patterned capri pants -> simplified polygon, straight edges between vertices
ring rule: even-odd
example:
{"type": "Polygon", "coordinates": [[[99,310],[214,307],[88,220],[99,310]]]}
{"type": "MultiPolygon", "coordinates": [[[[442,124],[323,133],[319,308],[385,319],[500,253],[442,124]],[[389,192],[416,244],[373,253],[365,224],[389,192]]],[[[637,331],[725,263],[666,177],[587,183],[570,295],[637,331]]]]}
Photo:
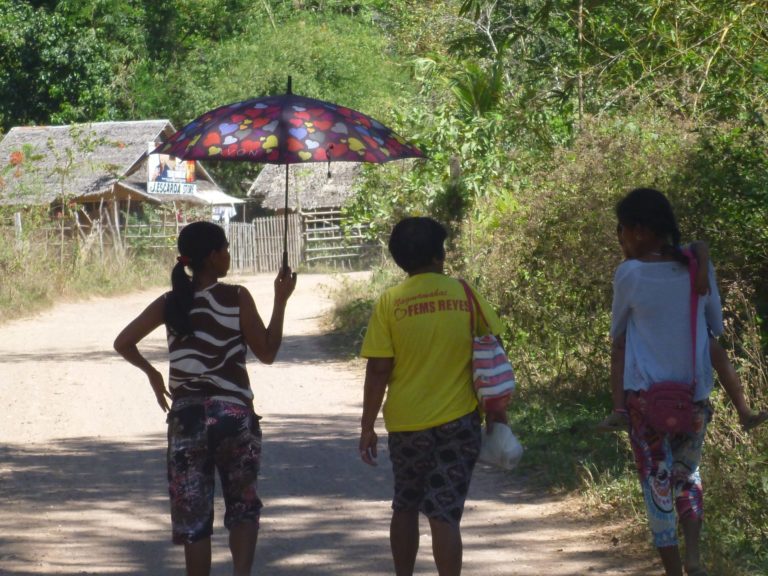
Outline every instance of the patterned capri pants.
{"type": "Polygon", "coordinates": [[[688,434],[666,434],[655,431],[646,424],[644,416],[646,407],[643,393],[628,392],[626,402],[631,424],[630,440],[643,492],[646,509],[654,544],[658,548],[678,545],[676,520],[694,519],[700,521],[703,517],[703,492],[699,467],[707,425],[712,419],[712,408],[708,401],[695,403],[695,432],[688,434]]]}
{"type": "Polygon", "coordinates": [[[226,508],[224,524],[227,529],[242,522],[253,522],[258,525],[262,503],[257,494],[257,478],[260,464],[262,437],[258,419],[251,408],[231,402],[203,398],[185,399],[176,400],[168,416],[168,447],[167,460],[173,543],[178,544],[192,543],[210,536],[213,531],[215,470],[218,469],[226,508]]]}

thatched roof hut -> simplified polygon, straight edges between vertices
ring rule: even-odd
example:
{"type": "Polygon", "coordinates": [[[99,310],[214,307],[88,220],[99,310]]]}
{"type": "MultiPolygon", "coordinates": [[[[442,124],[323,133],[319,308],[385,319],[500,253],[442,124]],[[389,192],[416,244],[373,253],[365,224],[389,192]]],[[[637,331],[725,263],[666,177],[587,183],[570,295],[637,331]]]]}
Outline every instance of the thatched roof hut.
{"type": "MultiPolygon", "coordinates": [[[[0,142],[0,204],[21,205],[43,205],[55,203],[62,198],[80,203],[129,200],[154,204],[169,202],[206,205],[206,201],[191,194],[158,195],[147,193],[147,155],[149,143],[162,141],[174,133],[174,128],[168,120],[141,121],[107,122],[62,126],[16,127],[11,129],[0,142]]],[[[220,191],[208,173],[197,162],[196,167],[196,184],[199,191],[220,191]]]]}
{"type": "MultiPolygon", "coordinates": [[[[330,178],[328,163],[292,164],[289,171],[288,204],[290,212],[342,207],[353,198],[356,184],[361,176],[362,164],[353,162],[339,162],[330,164],[330,178]]],[[[266,165],[254,181],[247,196],[263,197],[262,206],[275,211],[283,210],[285,205],[285,165],[266,165]]]]}

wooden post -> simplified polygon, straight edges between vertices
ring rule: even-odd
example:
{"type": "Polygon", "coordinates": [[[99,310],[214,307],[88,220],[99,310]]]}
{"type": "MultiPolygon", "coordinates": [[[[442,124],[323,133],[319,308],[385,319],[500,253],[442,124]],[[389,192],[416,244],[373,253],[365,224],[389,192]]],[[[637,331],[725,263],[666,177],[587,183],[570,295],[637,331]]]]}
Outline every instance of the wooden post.
{"type": "Polygon", "coordinates": [[[120,233],[119,218],[119,202],[116,197],[113,201],[113,208],[114,228],[115,240],[120,248],[121,253],[124,248],[120,233]]]}
{"type": "Polygon", "coordinates": [[[98,217],[97,222],[99,238],[100,261],[103,265],[104,257],[103,231],[102,218],[103,220],[103,204],[104,200],[103,195],[100,199],[98,217]]]}
{"type": "Polygon", "coordinates": [[[127,199],[126,214],[126,219],[125,223],[123,236],[125,240],[127,247],[128,241],[128,235],[129,230],[128,229],[129,223],[130,207],[131,199],[129,194],[127,199]]]}
{"type": "Polygon", "coordinates": [[[22,220],[20,211],[19,212],[14,213],[14,225],[15,233],[16,247],[19,251],[23,246],[23,239],[22,220]]]}
{"type": "Polygon", "coordinates": [[[59,221],[60,229],[60,266],[63,266],[64,258],[65,235],[64,228],[64,213],[62,209],[61,217],[59,221]]]}

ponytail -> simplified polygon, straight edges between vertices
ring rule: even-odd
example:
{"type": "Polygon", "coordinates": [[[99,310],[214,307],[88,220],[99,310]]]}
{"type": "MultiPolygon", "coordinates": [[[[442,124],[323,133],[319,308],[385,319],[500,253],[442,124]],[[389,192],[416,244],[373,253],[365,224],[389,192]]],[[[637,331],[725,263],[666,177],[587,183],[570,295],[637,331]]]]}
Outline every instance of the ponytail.
{"type": "Polygon", "coordinates": [[[166,300],[165,315],[165,322],[171,332],[179,336],[185,336],[192,332],[189,320],[189,313],[192,308],[194,296],[194,287],[192,279],[187,273],[184,262],[180,261],[172,268],[171,279],[172,292],[166,300]]]}
{"type": "Polygon", "coordinates": [[[206,258],[214,251],[221,250],[227,243],[226,235],[221,227],[213,223],[201,221],[192,223],[184,227],[179,235],[177,243],[179,254],[178,260],[171,273],[171,292],[166,299],[165,312],[165,322],[168,329],[172,334],[183,337],[191,334],[193,330],[190,321],[190,313],[193,307],[195,290],[194,283],[194,275],[203,265],[206,258]],[[187,274],[186,267],[191,269],[192,273],[191,277],[187,274]]]}

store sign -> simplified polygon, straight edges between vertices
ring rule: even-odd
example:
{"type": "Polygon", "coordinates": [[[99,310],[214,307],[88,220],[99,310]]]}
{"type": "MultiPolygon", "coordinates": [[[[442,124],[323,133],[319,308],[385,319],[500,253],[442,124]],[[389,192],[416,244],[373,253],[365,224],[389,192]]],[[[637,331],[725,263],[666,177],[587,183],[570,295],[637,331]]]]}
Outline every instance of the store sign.
{"type": "Polygon", "coordinates": [[[196,190],[195,162],[180,160],[172,156],[160,154],[150,154],[159,144],[151,142],[148,143],[149,151],[147,166],[147,189],[150,194],[194,194],[196,190]]]}

